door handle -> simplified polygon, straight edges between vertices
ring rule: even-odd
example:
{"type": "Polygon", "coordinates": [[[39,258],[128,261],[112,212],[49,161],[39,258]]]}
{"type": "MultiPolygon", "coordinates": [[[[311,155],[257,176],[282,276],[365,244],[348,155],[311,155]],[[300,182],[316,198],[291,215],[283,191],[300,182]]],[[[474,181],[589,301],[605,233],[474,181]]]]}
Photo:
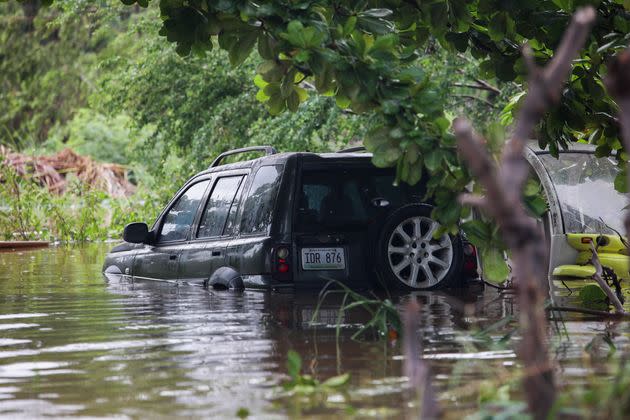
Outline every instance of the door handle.
{"type": "Polygon", "coordinates": [[[177,254],[173,254],[169,256],[169,259],[172,260],[176,260],[177,258],[177,254]]]}
{"type": "Polygon", "coordinates": [[[212,251],[211,255],[214,256],[220,256],[221,254],[221,252],[219,251],[212,251]]]}

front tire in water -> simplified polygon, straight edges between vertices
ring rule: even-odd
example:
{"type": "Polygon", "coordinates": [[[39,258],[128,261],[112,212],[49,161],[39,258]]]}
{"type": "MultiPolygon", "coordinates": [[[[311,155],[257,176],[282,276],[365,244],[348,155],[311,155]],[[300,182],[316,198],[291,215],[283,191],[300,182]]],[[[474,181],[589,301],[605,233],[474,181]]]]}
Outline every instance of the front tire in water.
{"type": "Polygon", "coordinates": [[[397,209],[388,217],[383,226],[377,246],[377,252],[378,270],[390,287],[406,290],[424,290],[457,286],[462,274],[463,252],[461,237],[445,234],[437,239],[433,239],[433,234],[440,224],[431,218],[432,207],[424,204],[412,204],[397,209]]]}

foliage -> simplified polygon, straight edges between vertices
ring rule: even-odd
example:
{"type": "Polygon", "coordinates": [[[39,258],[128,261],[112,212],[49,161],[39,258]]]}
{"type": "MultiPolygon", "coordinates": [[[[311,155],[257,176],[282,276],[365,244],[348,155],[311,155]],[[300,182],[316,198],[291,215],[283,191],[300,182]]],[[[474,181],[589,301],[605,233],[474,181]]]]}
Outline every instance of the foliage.
{"type": "Polygon", "coordinates": [[[94,79],[98,55],[105,54],[107,45],[116,34],[110,25],[110,13],[122,7],[92,8],[87,13],[77,14],[71,19],[60,20],[67,5],[62,2],[50,8],[41,8],[41,2],[31,1],[18,5],[14,2],[0,3],[0,72],[2,76],[0,94],[0,143],[7,144],[18,150],[39,145],[46,140],[51,129],[72,119],[76,109],[86,104],[88,93],[94,79]]]}
{"type": "Polygon", "coordinates": [[[343,374],[329,378],[325,381],[321,382],[309,375],[301,374],[302,364],[302,360],[299,354],[293,350],[289,350],[287,357],[287,371],[290,377],[289,381],[283,383],[283,389],[290,392],[294,395],[309,395],[327,393],[343,386],[347,384],[350,378],[348,373],[343,374]]]}
{"type": "Polygon", "coordinates": [[[82,242],[120,237],[124,225],[133,221],[144,220],[154,220],[164,203],[170,196],[170,187],[166,198],[158,199],[159,195],[154,192],[141,191],[128,199],[112,199],[101,191],[93,189],[75,179],[71,182],[67,192],[59,196],[51,194],[46,188],[38,185],[34,180],[18,176],[11,167],[3,166],[0,172],[0,237],[9,240],[19,239],[24,240],[44,240],[82,242]]]}
{"type": "Polygon", "coordinates": [[[218,51],[203,57],[180,58],[172,48],[166,47],[158,37],[144,34],[157,35],[157,25],[151,20],[156,11],[148,10],[147,15],[122,36],[128,44],[140,45],[133,53],[103,61],[98,85],[102,88],[91,96],[91,104],[114,115],[121,112],[129,113],[136,128],[151,126],[154,132],[146,145],[150,148],[158,145],[163,157],[175,151],[186,159],[189,173],[204,168],[220,151],[255,144],[271,144],[281,151],[301,150],[320,151],[337,149],[363,133],[365,120],[357,116],[342,112],[330,98],[314,98],[302,105],[302,112],[271,118],[255,99],[257,89],[250,82],[260,58],[253,56],[235,69],[224,66],[229,54],[218,51]]]}
{"type": "MultiPolygon", "coordinates": [[[[272,113],[279,113],[286,109],[295,110],[306,98],[302,82],[308,80],[320,94],[333,95],[340,106],[361,113],[371,110],[375,126],[363,141],[373,153],[376,166],[396,166],[399,179],[412,184],[418,182],[423,170],[434,176],[428,181],[429,195],[434,197],[439,208],[436,214],[445,225],[452,227],[463,213],[454,202],[455,194],[468,183],[469,177],[458,162],[444,109],[447,92],[435,83],[416,60],[430,34],[443,46],[453,51],[469,51],[473,57],[484,60],[479,67],[483,74],[505,80],[523,81],[526,75],[519,47],[528,39],[537,62],[548,61],[564,30],[571,12],[584,1],[509,2],[509,8],[495,0],[464,1],[454,0],[417,3],[388,0],[353,2],[296,1],[276,0],[260,4],[248,1],[228,0],[219,2],[173,0],[160,2],[161,34],[176,44],[178,53],[186,55],[192,52],[202,55],[217,45],[227,51],[230,62],[235,65],[244,62],[255,47],[265,61],[258,66],[259,99],[265,102],[272,113]]],[[[554,153],[569,141],[589,137],[603,148],[619,149],[618,128],[613,119],[615,106],[602,87],[601,78],[607,58],[627,42],[630,31],[628,4],[622,0],[598,1],[598,23],[557,109],[547,115],[541,126],[539,141],[554,153]]]]}
{"type": "Polygon", "coordinates": [[[79,154],[90,156],[102,162],[109,162],[121,164],[129,164],[134,158],[151,133],[150,127],[140,130],[131,130],[132,120],[125,114],[120,114],[110,117],[88,108],[76,109],[73,118],[64,125],[55,127],[49,134],[47,139],[37,150],[38,152],[45,151],[56,151],[68,147],[79,154]]]}
{"type": "Polygon", "coordinates": [[[131,180],[139,185],[137,196],[126,200],[98,199],[105,210],[94,212],[93,216],[102,218],[98,224],[104,228],[86,235],[69,230],[61,213],[72,214],[77,207],[69,195],[63,197],[45,196],[46,192],[25,180],[20,185],[28,190],[28,205],[19,210],[13,203],[5,207],[11,214],[4,218],[3,235],[10,236],[15,232],[32,232],[26,236],[71,240],[103,238],[120,235],[120,225],[135,218],[149,222],[175,191],[191,174],[207,166],[214,156],[226,149],[255,144],[273,144],[282,151],[295,150],[327,151],[341,148],[365,132],[365,118],[340,110],[332,98],[314,97],[302,106],[303,112],[271,117],[255,99],[256,88],[249,82],[260,59],[252,56],[242,67],[231,69],[224,64],[228,56],[219,50],[204,58],[196,57],[182,58],[157,36],[156,9],[128,9],[116,1],[90,2],[82,0],[55,3],[49,8],[41,8],[40,2],[0,2],[0,36],[5,41],[0,49],[3,88],[0,92],[0,142],[32,154],[55,152],[67,147],[100,160],[128,164],[131,180]],[[45,203],[55,203],[54,210],[46,211],[45,203]],[[32,18],[27,28],[20,26],[32,18]],[[18,221],[26,225],[19,229],[18,221]]]}
{"type": "Polygon", "coordinates": [[[402,334],[402,323],[400,314],[395,306],[390,299],[381,299],[377,297],[369,298],[358,293],[339,281],[335,280],[330,280],[322,289],[319,295],[318,302],[312,317],[311,323],[315,321],[319,312],[320,307],[328,296],[332,294],[343,294],[342,304],[339,309],[338,314],[337,330],[336,333],[338,339],[340,332],[341,322],[345,312],[354,309],[361,309],[367,311],[370,316],[370,320],[366,323],[356,332],[352,335],[351,339],[357,339],[372,331],[376,331],[378,339],[388,339],[392,337],[400,337],[402,334]]]}
{"type": "Polygon", "coordinates": [[[583,306],[598,309],[608,310],[607,297],[603,290],[596,284],[588,284],[580,288],[579,293],[579,298],[583,306]]]}
{"type": "MultiPolygon", "coordinates": [[[[497,226],[491,222],[488,218],[482,215],[478,215],[475,219],[463,222],[460,227],[465,234],[467,239],[480,250],[483,267],[484,279],[494,283],[502,283],[508,278],[510,271],[505,256],[505,247],[497,226]]],[[[530,178],[524,186],[522,198],[526,208],[533,217],[540,218],[544,215],[548,208],[547,203],[542,191],[542,187],[537,179],[530,178]]]]}

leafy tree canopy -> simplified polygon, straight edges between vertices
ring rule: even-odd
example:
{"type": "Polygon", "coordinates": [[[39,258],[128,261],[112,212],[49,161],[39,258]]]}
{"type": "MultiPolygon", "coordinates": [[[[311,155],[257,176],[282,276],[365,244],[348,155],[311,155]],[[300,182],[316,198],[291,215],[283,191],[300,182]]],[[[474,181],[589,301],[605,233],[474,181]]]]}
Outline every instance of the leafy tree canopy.
{"type": "MultiPolygon", "coordinates": [[[[554,152],[572,141],[586,139],[597,144],[602,155],[621,149],[614,103],[603,88],[602,78],[607,60],[630,40],[630,0],[587,1],[583,0],[430,0],[426,1],[392,0],[325,1],[321,0],[278,0],[259,2],[244,0],[160,0],[161,34],[176,45],[179,54],[203,54],[216,46],[227,51],[232,65],[239,65],[256,49],[264,60],[258,67],[255,82],[259,89],[256,97],[266,104],[272,114],[296,110],[308,95],[304,81],[314,86],[318,93],[335,97],[337,104],[358,113],[371,112],[374,126],[364,139],[365,146],[373,153],[376,166],[397,166],[398,179],[414,184],[425,174],[433,175],[428,182],[429,191],[439,207],[436,212],[445,224],[454,224],[463,212],[455,203],[455,195],[471,180],[458,161],[445,107],[448,93],[435,84],[417,59],[430,36],[451,51],[468,52],[481,61],[480,72],[504,80],[525,81],[526,71],[520,50],[525,41],[530,44],[535,60],[542,64],[550,58],[574,10],[587,3],[597,7],[597,23],[564,91],[559,106],[544,118],[538,134],[539,142],[554,152]]],[[[150,0],[120,0],[126,4],[146,7],[150,0]]]]}

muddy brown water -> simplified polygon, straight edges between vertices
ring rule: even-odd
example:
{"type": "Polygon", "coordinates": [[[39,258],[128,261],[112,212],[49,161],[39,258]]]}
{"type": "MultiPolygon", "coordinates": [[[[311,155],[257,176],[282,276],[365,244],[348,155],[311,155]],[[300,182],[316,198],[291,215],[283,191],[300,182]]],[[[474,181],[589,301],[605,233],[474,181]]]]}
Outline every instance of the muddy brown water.
{"type": "MultiPolygon", "coordinates": [[[[414,404],[406,389],[399,343],[367,336],[362,342],[350,338],[368,318],[363,310],[339,315],[340,296],[334,296],[324,302],[315,323],[311,323],[318,300],[317,291],[281,292],[208,292],[200,287],[107,279],[101,275],[101,265],[109,244],[0,253],[0,418],[84,417],[95,418],[152,418],[180,416],[194,418],[236,418],[238,409],[246,409],[251,418],[327,417],[406,417],[414,404]],[[291,348],[303,356],[304,370],[321,380],[342,373],[350,373],[351,379],[345,388],[309,399],[283,396],[279,386],[286,378],[286,355],[291,348]]],[[[476,410],[479,398],[514,380],[520,369],[512,349],[519,338],[514,334],[508,347],[496,343],[515,328],[511,317],[518,313],[513,296],[475,285],[459,292],[424,292],[414,294],[422,304],[423,357],[429,361],[439,398],[449,417],[459,418],[476,410]],[[479,331],[502,320],[503,324],[487,335],[491,338],[480,338],[479,331]]],[[[576,387],[610,379],[612,373],[605,361],[611,351],[607,341],[613,342],[618,356],[629,351],[630,324],[564,314],[549,326],[559,383],[576,387]]],[[[565,290],[557,290],[567,304],[576,298],[565,290]]],[[[397,305],[411,296],[405,295],[392,298],[397,305]]]]}

